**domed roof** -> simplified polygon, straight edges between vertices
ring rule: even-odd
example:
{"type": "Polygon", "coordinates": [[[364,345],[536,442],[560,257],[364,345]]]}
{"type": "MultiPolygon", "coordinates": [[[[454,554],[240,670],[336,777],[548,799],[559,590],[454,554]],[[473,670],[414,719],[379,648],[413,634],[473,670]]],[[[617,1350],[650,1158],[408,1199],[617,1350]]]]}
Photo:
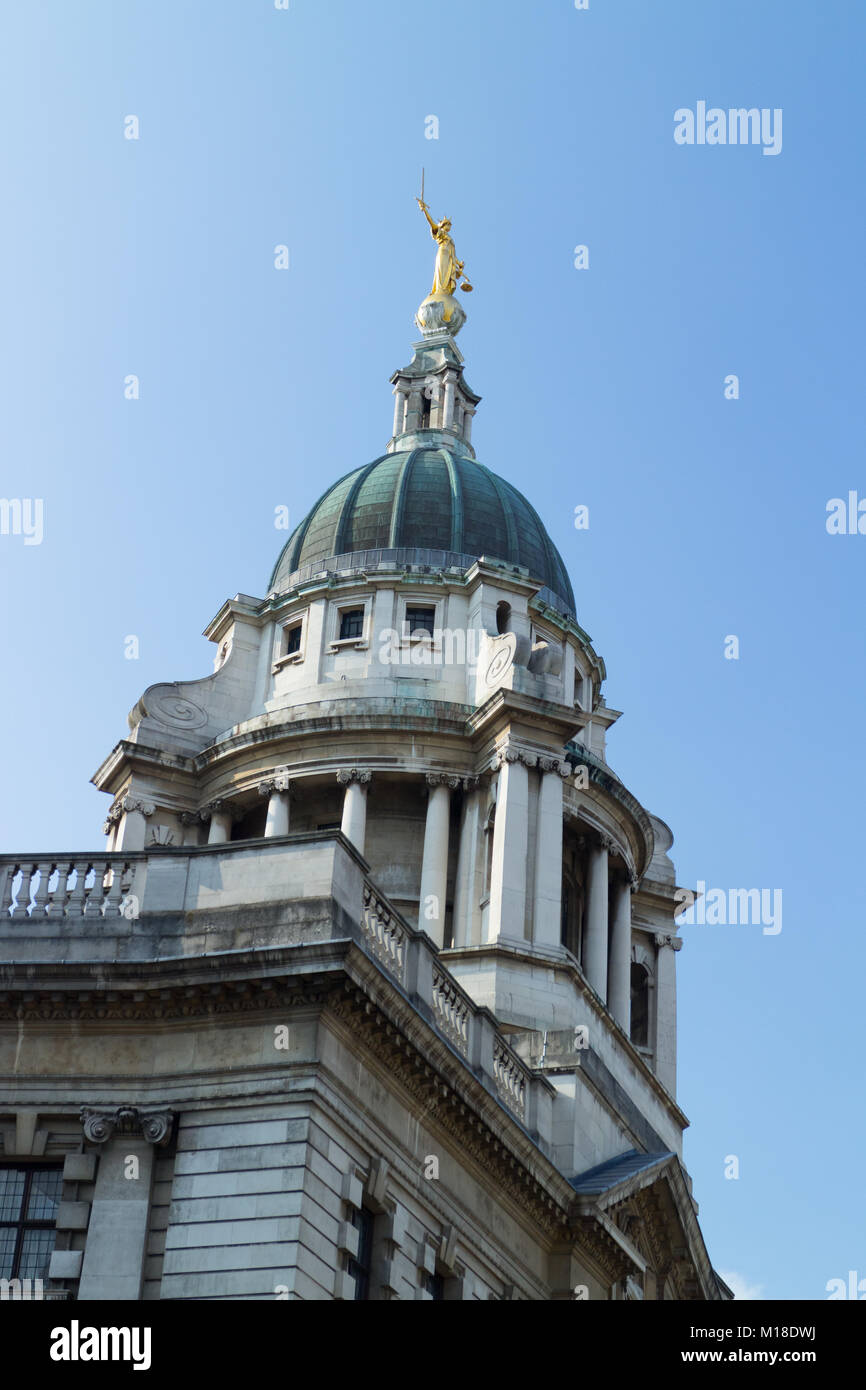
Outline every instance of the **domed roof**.
{"type": "MultiPolygon", "coordinates": [[[[447,566],[484,557],[523,567],[549,592],[543,596],[554,605],[574,615],[574,597],[565,566],[533,507],[512,485],[466,455],[436,446],[388,453],[344,476],[329,488],[289,538],[273,571],[268,590],[281,592],[296,582],[299,570],[312,574],[332,558],[365,552],[424,551],[418,562],[447,566]]],[[[400,563],[412,563],[405,554],[392,556],[400,563]]]]}

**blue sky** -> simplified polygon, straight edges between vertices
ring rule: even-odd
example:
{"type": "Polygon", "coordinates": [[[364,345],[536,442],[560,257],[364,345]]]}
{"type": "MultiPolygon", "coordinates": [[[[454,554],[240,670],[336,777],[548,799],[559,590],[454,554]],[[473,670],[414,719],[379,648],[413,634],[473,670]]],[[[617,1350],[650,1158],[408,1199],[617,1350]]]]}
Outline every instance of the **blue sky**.
{"type": "Polygon", "coordinates": [[[679,883],[783,890],[783,928],[686,926],[679,960],[679,1099],[692,1120],[685,1151],[713,1263],[765,1298],[822,1299],[828,1279],[866,1274],[866,1242],[857,1161],[864,1148],[862,997],[863,580],[866,536],[828,536],[826,502],[865,487],[862,398],[864,301],[861,65],[866,15],[847,0],[593,0],[583,13],[568,0],[440,0],[434,7],[397,0],[291,0],[286,12],[266,0],[91,0],[85,5],[19,3],[5,8],[0,53],[3,305],[0,338],[0,492],[44,501],[43,544],[0,535],[2,849],[72,851],[98,845],[107,802],[88,779],[126,729],[126,715],[148,683],[208,674],[214,649],[198,634],[228,595],[262,594],[285,535],[273,528],[277,505],[299,520],[330,480],[381,453],[391,430],[390,372],[409,360],[413,311],[429,287],[433,247],[414,200],[423,164],[433,215],[448,214],[474,286],[461,339],[470,385],[483,396],[473,432],[480,459],[528,493],[566,559],[581,620],[608,664],[607,703],[626,712],[609,737],[609,760],[639,798],[673,827],[679,883]],[[783,150],[674,143],[674,111],[707,105],[783,109],[783,150]],[[290,270],[274,270],[275,245],[289,246],[290,270]],[[590,507],[590,529],[573,529],[576,505],[590,507]],[[140,400],[123,398],[127,374],[140,377],[140,400]],[[740,399],[725,400],[724,378],[739,376],[740,399]],[[575,245],[589,247],[589,269],[574,269],[575,245]],[[122,135],[128,114],[140,118],[139,140],[122,135]],[[739,660],[724,659],[725,637],[739,637],[739,660]],[[139,638],[139,660],[124,659],[125,637],[139,638]],[[438,116],[439,139],[425,139],[426,116],[438,116]],[[723,1177],[733,1153],[741,1176],[723,1177]]]}

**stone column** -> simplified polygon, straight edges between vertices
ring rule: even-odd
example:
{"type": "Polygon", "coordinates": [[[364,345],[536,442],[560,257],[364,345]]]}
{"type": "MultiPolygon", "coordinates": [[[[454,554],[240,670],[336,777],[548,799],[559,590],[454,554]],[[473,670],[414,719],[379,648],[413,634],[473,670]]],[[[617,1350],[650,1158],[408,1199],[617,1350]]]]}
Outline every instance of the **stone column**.
{"type": "Polygon", "coordinates": [[[608,1007],[613,1016],[626,1033],[630,1033],[631,953],[631,897],[636,882],[629,877],[619,877],[614,883],[613,908],[610,935],[610,950],[608,974],[608,1007]]]}
{"type": "Polygon", "coordinates": [[[467,445],[471,443],[472,422],[475,412],[474,407],[466,406],[464,413],[464,426],[463,437],[467,445]]]}
{"type": "Polygon", "coordinates": [[[588,859],[586,927],[584,957],[584,970],[590,984],[604,1002],[607,997],[608,954],[608,855],[613,846],[609,840],[604,839],[590,843],[588,859]]]}
{"type": "Polygon", "coordinates": [[[570,774],[570,766],[556,757],[544,757],[539,760],[540,778],[536,838],[533,939],[538,944],[558,949],[561,944],[563,833],[563,779],[570,774]]]}
{"type": "Polygon", "coordinates": [[[174,1118],[170,1109],[125,1107],[110,1109],[83,1108],[82,1119],[86,1142],[99,1145],[101,1150],[78,1291],[78,1301],[99,1300],[140,1300],[150,1216],[154,1146],[166,1143],[170,1137],[174,1118]]]}
{"type": "Polygon", "coordinates": [[[454,417],[455,393],[455,380],[453,374],[449,373],[445,377],[444,397],[442,408],[441,427],[447,429],[453,425],[454,417]]]}
{"type": "Polygon", "coordinates": [[[459,786],[459,778],[440,774],[428,773],[425,779],[429,790],[422,865],[418,925],[431,936],[437,946],[443,946],[446,908],[450,805],[451,790],[459,786]]]}
{"type": "Polygon", "coordinates": [[[473,920],[476,903],[477,865],[481,793],[479,789],[480,781],[479,777],[463,778],[464,796],[456,873],[453,915],[453,937],[455,946],[473,945],[473,920]]]}
{"type": "Polygon", "coordinates": [[[367,804],[367,795],[372,775],[369,770],[353,768],[339,770],[336,775],[337,779],[345,788],[341,826],[341,831],[362,855],[364,854],[367,804]]]}
{"type": "Polygon", "coordinates": [[[211,801],[202,813],[202,818],[210,821],[207,844],[225,843],[230,840],[233,816],[226,802],[221,799],[211,801]]]}
{"type": "Polygon", "coordinates": [[[290,817],[290,783],[287,769],[279,769],[275,776],[260,783],[258,787],[258,794],[269,797],[265,830],[265,838],[284,836],[289,833],[290,817]]]}
{"type": "Polygon", "coordinates": [[[526,863],[528,843],[528,779],[527,766],[536,759],[509,748],[495,756],[494,766],[498,771],[488,922],[488,941],[494,941],[501,936],[519,940],[525,938],[526,886],[526,863]]]}
{"type": "Polygon", "coordinates": [[[651,1009],[649,1041],[655,1052],[655,1070],[659,1079],[672,1094],[676,1094],[676,954],[682,947],[682,938],[672,933],[656,933],[655,940],[657,951],[655,1014],[655,1038],[653,1038],[653,1022],[651,1009]]]}
{"type": "Polygon", "coordinates": [[[399,386],[395,388],[395,400],[394,423],[393,433],[395,437],[404,432],[404,423],[406,410],[407,396],[404,390],[399,386]]]}

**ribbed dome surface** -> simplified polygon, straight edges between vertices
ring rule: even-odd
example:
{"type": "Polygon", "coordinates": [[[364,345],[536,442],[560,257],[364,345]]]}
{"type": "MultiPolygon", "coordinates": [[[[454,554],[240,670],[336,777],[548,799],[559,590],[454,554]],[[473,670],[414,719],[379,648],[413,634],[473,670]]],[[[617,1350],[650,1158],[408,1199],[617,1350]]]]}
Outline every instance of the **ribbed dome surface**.
{"type": "Polygon", "coordinates": [[[477,558],[482,556],[521,566],[563,601],[569,612],[574,613],[574,597],[565,566],[532,506],[513,486],[474,460],[442,448],[422,448],[387,454],[351,472],[330,487],[291,535],[274,569],[268,589],[280,591],[288,587],[290,577],[301,569],[315,568],[331,557],[362,551],[401,549],[435,550],[477,558]]]}

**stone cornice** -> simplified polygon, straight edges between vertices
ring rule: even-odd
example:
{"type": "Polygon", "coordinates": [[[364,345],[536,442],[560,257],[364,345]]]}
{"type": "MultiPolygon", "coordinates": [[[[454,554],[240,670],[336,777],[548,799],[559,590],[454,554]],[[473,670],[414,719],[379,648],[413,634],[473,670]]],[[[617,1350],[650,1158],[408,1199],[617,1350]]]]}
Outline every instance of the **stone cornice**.
{"type": "Polygon", "coordinates": [[[207,747],[192,760],[193,767],[198,773],[220,762],[231,762],[251,749],[274,743],[282,747],[281,761],[289,762],[288,754],[298,742],[322,735],[333,741],[334,733],[357,735],[366,731],[376,734],[385,732],[394,737],[405,731],[431,734],[431,722],[436,724],[435,732],[452,739],[465,734],[467,716],[473,708],[469,705],[440,701],[411,701],[412,713],[407,712],[407,701],[402,697],[362,697],[332,701],[319,701],[282,710],[238,726],[231,736],[207,747]],[[314,713],[326,706],[327,713],[314,713]]]}
{"type": "Polygon", "coordinates": [[[192,758],[128,740],[120,740],[91,778],[91,783],[101,790],[116,795],[123,778],[136,771],[154,774],[164,778],[169,774],[173,780],[190,778],[190,788],[194,787],[195,768],[192,758]]]}
{"type": "MultiPolygon", "coordinates": [[[[419,1012],[415,1004],[353,941],[341,940],[310,946],[230,953],[230,958],[195,957],[143,964],[113,962],[95,967],[37,964],[9,967],[0,988],[0,1025],[77,1023],[117,1032],[118,1026],[163,1025],[182,1021],[206,1023],[238,1016],[246,1022],[270,1014],[284,1019],[289,1010],[324,1009],[385,1065],[389,1075],[423,1105],[424,1113],[452,1135],[464,1153],[497,1178],[497,1182],[552,1238],[562,1232],[571,1201],[571,1186],[512,1114],[481,1081],[470,1066],[419,1012]]],[[[143,1119],[166,1114],[165,1108],[114,1107],[87,1107],[94,1142],[104,1142],[112,1130],[141,1133],[159,1143],[156,1123],[142,1132],[143,1119]]],[[[58,1062],[58,1081],[63,1082],[62,1062],[58,1062]]]]}

